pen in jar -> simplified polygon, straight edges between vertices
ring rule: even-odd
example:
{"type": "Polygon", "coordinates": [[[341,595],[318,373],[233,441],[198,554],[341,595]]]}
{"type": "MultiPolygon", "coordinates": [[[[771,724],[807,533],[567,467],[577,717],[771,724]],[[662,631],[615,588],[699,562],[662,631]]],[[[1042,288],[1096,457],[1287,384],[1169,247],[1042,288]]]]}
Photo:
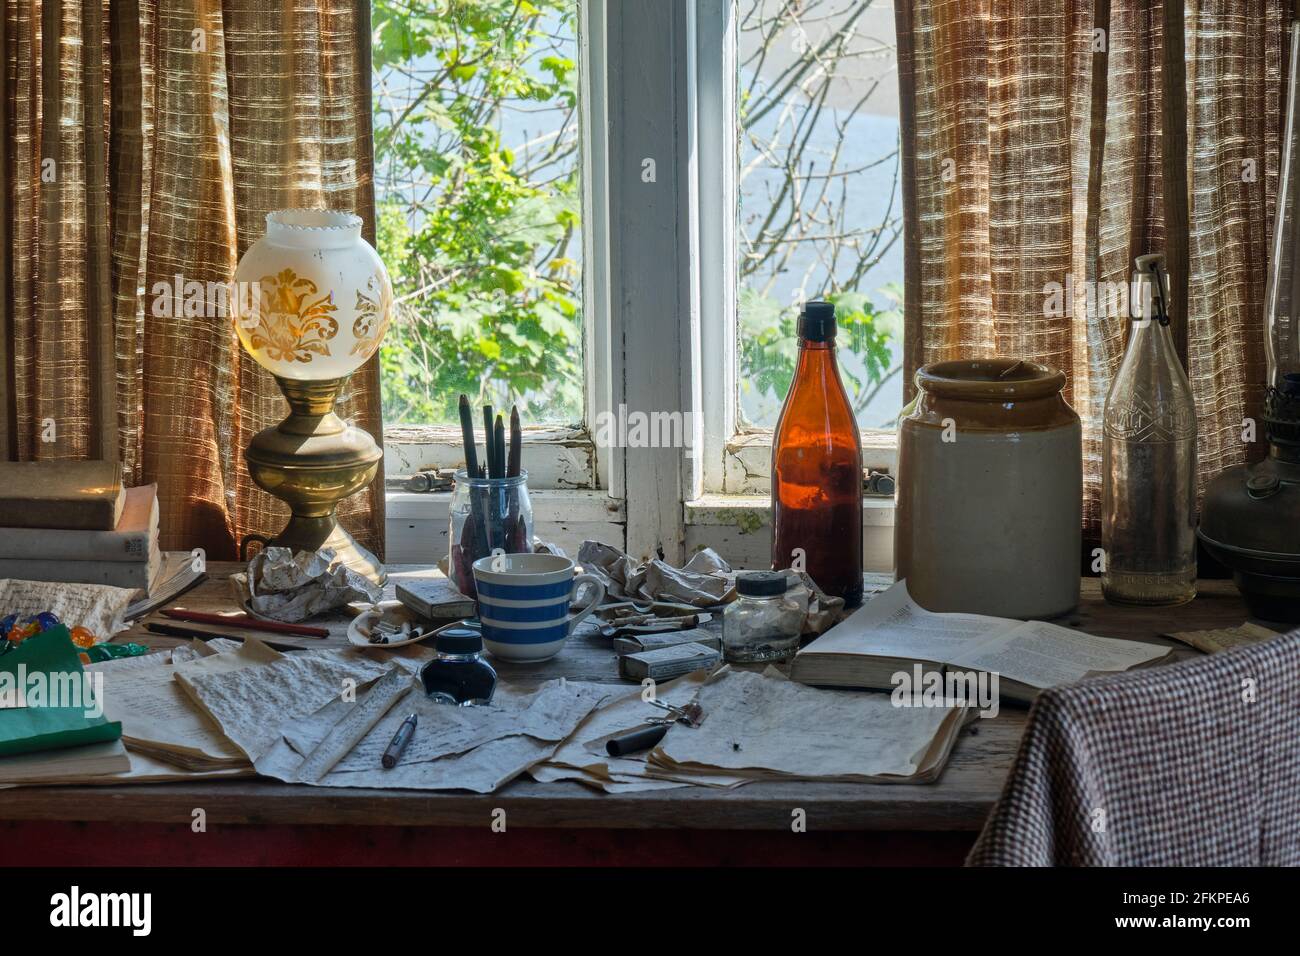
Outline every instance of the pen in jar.
{"type": "Polygon", "coordinates": [[[384,769],[392,769],[397,765],[413,734],[417,723],[417,713],[411,713],[403,722],[385,750],[381,762],[384,769]]]}

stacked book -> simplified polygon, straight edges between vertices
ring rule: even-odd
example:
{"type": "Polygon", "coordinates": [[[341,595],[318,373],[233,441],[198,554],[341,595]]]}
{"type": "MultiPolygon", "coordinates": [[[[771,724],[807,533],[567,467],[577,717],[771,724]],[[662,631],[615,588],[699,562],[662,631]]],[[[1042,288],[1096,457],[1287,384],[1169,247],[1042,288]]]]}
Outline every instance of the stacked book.
{"type": "Polygon", "coordinates": [[[0,462],[0,577],[52,582],[99,584],[152,592],[163,574],[164,562],[159,546],[159,507],[155,485],[125,489],[117,463],[93,461],[0,462]]]}

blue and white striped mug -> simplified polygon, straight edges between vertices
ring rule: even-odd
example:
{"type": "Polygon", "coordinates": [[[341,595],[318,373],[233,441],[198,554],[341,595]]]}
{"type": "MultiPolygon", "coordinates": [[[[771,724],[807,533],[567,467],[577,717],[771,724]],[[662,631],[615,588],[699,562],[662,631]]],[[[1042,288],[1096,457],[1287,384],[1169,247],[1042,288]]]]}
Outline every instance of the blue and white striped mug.
{"type": "Polygon", "coordinates": [[[605,586],[591,575],[576,575],[573,560],[556,555],[527,553],[497,553],[478,559],[472,566],[477,593],[479,618],[485,647],[499,659],[520,662],[540,662],[555,656],[574,629],[605,597],[605,586]],[[570,617],[567,610],[580,584],[591,584],[595,595],[580,611],[570,617]]]}

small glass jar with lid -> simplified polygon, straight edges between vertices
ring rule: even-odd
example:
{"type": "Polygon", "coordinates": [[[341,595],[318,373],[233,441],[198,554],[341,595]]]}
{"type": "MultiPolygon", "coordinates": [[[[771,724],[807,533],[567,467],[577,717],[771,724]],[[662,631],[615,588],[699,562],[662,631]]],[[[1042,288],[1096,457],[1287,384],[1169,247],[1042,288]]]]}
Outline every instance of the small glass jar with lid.
{"type": "Polygon", "coordinates": [[[435,641],[436,657],[424,665],[420,672],[420,679],[427,696],[432,702],[459,706],[482,706],[491,702],[497,680],[495,669],[482,657],[483,645],[479,629],[459,623],[438,631],[435,641]]]}
{"type": "Polygon", "coordinates": [[[723,648],[726,661],[734,663],[774,662],[787,660],[797,651],[805,614],[800,605],[786,597],[789,579],[785,572],[775,571],[738,572],[736,582],[737,600],[728,605],[723,615],[723,648]]]}

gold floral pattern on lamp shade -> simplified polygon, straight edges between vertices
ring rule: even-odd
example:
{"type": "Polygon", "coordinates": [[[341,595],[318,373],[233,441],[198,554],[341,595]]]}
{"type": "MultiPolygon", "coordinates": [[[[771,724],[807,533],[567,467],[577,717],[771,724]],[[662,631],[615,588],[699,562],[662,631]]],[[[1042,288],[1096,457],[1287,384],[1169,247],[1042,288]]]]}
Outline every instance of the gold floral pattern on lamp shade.
{"type": "Polygon", "coordinates": [[[376,352],[389,324],[391,315],[391,287],[385,276],[377,270],[367,283],[367,291],[374,291],[374,297],[367,296],[361,289],[357,289],[356,318],[353,324],[353,334],[356,340],[350,351],[351,355],[360,355],[363,360],[367,360],[376,352]]]}
{"type": "Polygon", "coordinates": [[[361,218],[350,212],[322,209],[288,209],[267,214],[267,232],[242,255],[234,277],[239,288],[236,327],[241,343],[257,363],[279,377],[302,381],[322,381],[349,376],[377,353],[393,306],[392,287],[382,260],[361,235],[361,218]],[[246,305],[245,288],[252,292],[252,305],[246,305]]]}
{"type": "Polygon", "coordinates": [[[245,324],[250,351],[264,351],[272,361],[311,362],[314,355],[330,356],[329,342],[338,334],[339,322],[330,314],[337,311],[332,292],[320,293],[315,282],[286,267],[278,275],[262,277],[253,298],[253,307],[245,324]]]}

